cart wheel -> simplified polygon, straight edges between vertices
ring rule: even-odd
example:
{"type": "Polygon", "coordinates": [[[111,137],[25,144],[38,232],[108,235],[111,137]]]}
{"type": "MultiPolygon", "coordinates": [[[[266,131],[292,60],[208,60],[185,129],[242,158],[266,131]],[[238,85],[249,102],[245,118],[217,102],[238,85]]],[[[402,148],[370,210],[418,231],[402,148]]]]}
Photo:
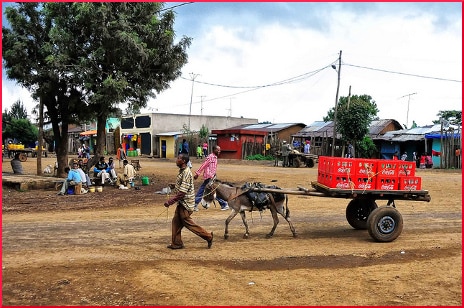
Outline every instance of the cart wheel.
{"type": "Polygon", "coordinates": [[[299,168],[301,163],[300,158],[296,157],[294,158],[293,159],[293,167],[299,168]]]}
{"type": "Polygon", "coordinates": [[[346,209],[346,218],[349,224],[354,228],[363,230],[367,229],[367,221],[369,216],[371,212],[377,208],[377,205],[375,201],[371,199],[352,199],[346,209]]]}
{"type": "Polygon", "coordinates": [[[21,153],[19,156],[19,160],[22,162],[25,162],[27,159],[27,155],[25,153],[21,153]]]}
{"type": "Polygon", "coordinates": [[[403,221],[402,216],[397,209],[390,206],[383,206],[374,210],[370,215],[367,221],[369,235],[375,240],[379,242],[389,242],[393,241],[401,234],[403,227],[403,221]]]}
{"type": "Polygon", "coordinates": [[[312,159],[307,159],[306,164],[306,166],[310,168],[314,167],[314,160],[312,159]]]}

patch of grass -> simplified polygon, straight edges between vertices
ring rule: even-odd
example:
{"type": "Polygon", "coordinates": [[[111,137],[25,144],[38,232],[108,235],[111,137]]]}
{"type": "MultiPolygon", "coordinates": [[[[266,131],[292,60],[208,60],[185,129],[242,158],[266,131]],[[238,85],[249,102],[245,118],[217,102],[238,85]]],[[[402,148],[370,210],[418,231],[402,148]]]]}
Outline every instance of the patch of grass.
{"type": "Polygon", "coordinates": [[[254,154],[256,155],[251,155],[246,157],[245,159],[248,160],[256,160],[260,161],[267,160],[273,161],[274,159],[275,158],[271,155],[264,156],[260,154],[254,154]]]}

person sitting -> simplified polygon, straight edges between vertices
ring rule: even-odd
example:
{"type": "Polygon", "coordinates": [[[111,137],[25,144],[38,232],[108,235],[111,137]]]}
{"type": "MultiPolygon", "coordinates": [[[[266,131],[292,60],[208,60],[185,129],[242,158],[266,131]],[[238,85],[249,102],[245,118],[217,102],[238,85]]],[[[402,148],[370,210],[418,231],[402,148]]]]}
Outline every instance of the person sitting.
{"type": "Polygon", "coordinates": [[[135,169],[132,164],[129,164],[127,160],[124,160],[123,163],[124,169],[123,174],[119,174],[117,180],[117,184],[118,186],[121,185],[127,186],[128,183],[132,182],[136,175],[136,173],[135,169]]]}
{"type": "Polygon", "coordinates": [[[78,161],[78,170],[80,174],[83,184],[85,184],[87,188],[91,186],[92,185],[91,182],[90,178],[87,173],[85,173],[83,166],[83,161],[84,160],[80,159],[78,161]]]}
{"type": "Polygon", "coordinates": [[[20,153],[16,153],[11,161],[11,165],[14,174],[23,174],[23,170],[21,162],[19,158],[20,153]]]}
{"type": "MultiPolygon", "coordinates": [[[[61,190],[58,194],[59,195],[65,195],[67,191],[69,186],[74,186],[76,190],[77,189],[81,190],[81,185],[82,181],[81,177],[77,169],[78,169],[78,165],[77,161],[73,163],[72,168],[70,171],[68,166],[67,168],[66,166],[65,171],[69,173],[68,174],[67,178],[63,181],[63,184],[61,190]]],[[[76,194],[80,194],[80,191],[79,192],[76,194]]]]}
{"type": "Polygon", "coordinates": [[[110,173],[112,181],[116,181],[117,179],[117,175],[115,169],[115,165],[114,161],[112,157],[110,157],[109,160],[108,164],[109,168],[109,170],[108,172],[110,173]]]}
{"type": "Polygon", "coordinates": [[[95,177],[100,178],[101,178],[102,186],[108,181],[111,185],[113,182],[109,173],[110,169],[109,170],[109,166],[105,161],[105,157],[101,156],[103,157],[100,157],[99,162],[95,165],[94,169],[94,173],[95,177]]]}

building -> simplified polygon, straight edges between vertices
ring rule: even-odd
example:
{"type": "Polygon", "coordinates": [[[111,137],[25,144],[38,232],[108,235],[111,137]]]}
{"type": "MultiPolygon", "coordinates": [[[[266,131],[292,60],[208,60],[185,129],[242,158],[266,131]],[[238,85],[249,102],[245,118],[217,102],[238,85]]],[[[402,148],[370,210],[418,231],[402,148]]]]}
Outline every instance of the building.
{"type": "MultiPolygon", "coordinates": [[[[333,121],[323,122],[325,121],[315,121],[292,136],[293,139],[303,143],[308,139],[311,143],[311,154],[330,156],[333,136],[333,121]]],[[[368,134],[374,141],[376,137],[378,137],[390,131],[394,131],[402,129],[401,125],[398,121],[391,119],[384,119],[382,120],[373,120],[370,126],[368,134]]],[[[337,132],[335,146],[335,156],[342,156],[342,148],[340,140],[342,136],[337,132]]]]}
{"type": "Polygon", "coordinates": [[[269,154],[273,154],[275,150],[280,149],[280,145],[283,140],[290,142],[292,134],[294,134],[306,126],[302,123],[285,123],[281,124],[261,123],[260,124],[242,125],[220,130],[213,130],[211,134],[216,134],[217,138],[217,143],[221,148],[221,158],[234,159],[244,159],[248,156],[259,154],[265,155],[269,154]]]}
{"type": "MultiPolygon", "coordinates": [[[[121,117],[120,131],[121,143],[125,145],[127,150],[131,149],[137,151],[138,155],[146,155],[154,157],[163,157],[164,152],[167,158],[173,158],[177,153],[177,148],[178,139],[192,133],[198,133],[202,127],[206,127],[210,131],[216,129],[221,129],[238,125],[254,123],[258,123],[258,119],[215,116],[172,114],[159,113],[148,113],[121,117]]],[[[190,146],[194,151],[194,145],[190,146]]]]}

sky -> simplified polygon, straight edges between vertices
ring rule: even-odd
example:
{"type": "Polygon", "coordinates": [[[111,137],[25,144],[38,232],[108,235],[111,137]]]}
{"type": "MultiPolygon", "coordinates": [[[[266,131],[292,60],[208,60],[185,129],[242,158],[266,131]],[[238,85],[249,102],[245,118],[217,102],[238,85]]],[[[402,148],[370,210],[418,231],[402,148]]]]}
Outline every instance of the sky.
{"type": "MultiPolygon", "coordinates": [[[[178,40],[184,36],[193,38],[188,51],[189,62],[182,68],[182,77],[171,83],[171,87],[150,100],[144,112],[243,117],[256,119],[260,122],[310,124],[315,121],[321,121],[335,105],[338,79],[340,73],[339,96],[347,97],[351,86],[351,95],[370,95],[379,109],[378,117],[382,119],[394,119],[409,128],[414,120],[418,126],[431,125],[440,110],[462,110],[462,3],[405,3],[369,2],[365,3],[283,2],[202,2],[191,3],[167,2],[164,8],[171,8],[176,12],[175,31],[178,40]],[[341,68],[337,69],[341,50],[341,68]]],[[[15,85],[15,81],[7,80],[2,69],[2,111],[20,98],[30,114],[35,104],[27,91],[15,85]]]]}

